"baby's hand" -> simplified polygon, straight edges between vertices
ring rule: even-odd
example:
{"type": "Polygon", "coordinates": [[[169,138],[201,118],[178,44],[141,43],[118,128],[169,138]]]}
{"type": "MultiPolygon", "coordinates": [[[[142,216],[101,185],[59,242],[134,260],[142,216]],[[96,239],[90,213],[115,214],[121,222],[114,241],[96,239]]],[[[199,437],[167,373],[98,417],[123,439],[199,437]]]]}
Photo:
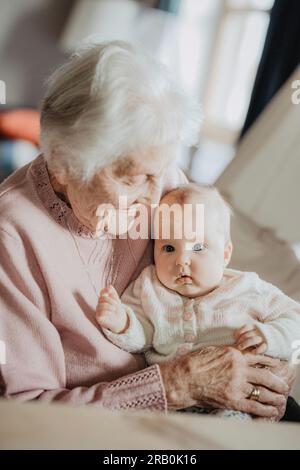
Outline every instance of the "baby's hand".
{"type": "Polygon", "coordinates": [[[129,319],[126,312],[116,291],[113,286],[109,286],[101,290],[96,311],[96,319],[99,325],[104,328],[108,329],[117,334],[124,333],[128,327],[129,323],[129,319]]]}
{"type": "Polygon", "coordinates": [[[249,349],[253,352],[257,354],[263,354],[267,349],[267,344],[263,335],[258,328],[254,325],[244,325],[243,327],[236,331],[236,342],[235,346],[242,351],[249,350],[249,349]]]}

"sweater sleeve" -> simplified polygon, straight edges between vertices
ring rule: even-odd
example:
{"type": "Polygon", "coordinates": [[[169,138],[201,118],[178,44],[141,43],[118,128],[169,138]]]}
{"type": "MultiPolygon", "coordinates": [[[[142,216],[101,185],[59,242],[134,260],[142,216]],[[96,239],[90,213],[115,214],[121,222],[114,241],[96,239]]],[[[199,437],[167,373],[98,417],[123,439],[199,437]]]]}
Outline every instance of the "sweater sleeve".
{"type": "Polygon", "coordinates": [[[147,312],[144,311],[142,299],[144,295],[143,290],[144,286],[144,271],[137,279],[128,286],[122,296],[122,302],[127,314],[129,318],[129,326],[125,332],[121,334],[114,333],[106,329],[102,329],[109,340],[119,347],[129,352],[139,353],[147,351],[153,345],[154,326],[147,315],[147,312]]]}
{"type": "Polygon", "coordinates": [[[266,354],[271,356],[280,358],[286,360],[290,359],[295,347],[295,341],[300,339],[300,305],[295,301],[287,296],[276,287],[270,284],[263,282],[263,290],[262,295],[264,306],[260,314],[259,321],[255,321],[255,324],[265,337],[267,345],[267,349],[266,354]]]}
{"type": "Polygon", "coordinates": [[[23,401],[31,400],[78,404],[93,404],[114,410],[139,409],[166,411],[166,398],[159,367],[155,365],[132,374],[120,378],[111,382],[97,383],[89,387],[81,386],[70,389],[66,386],[65,358],[59,332],[51,321],[51,309],[45,282],[34,255],[29,249],[25,249],[21,240],[14,237],[0,229],[0,248],[1,252],[0,273],[0,335],[1,347],[0,368],[0,395],[12,399],[23,401]]]}

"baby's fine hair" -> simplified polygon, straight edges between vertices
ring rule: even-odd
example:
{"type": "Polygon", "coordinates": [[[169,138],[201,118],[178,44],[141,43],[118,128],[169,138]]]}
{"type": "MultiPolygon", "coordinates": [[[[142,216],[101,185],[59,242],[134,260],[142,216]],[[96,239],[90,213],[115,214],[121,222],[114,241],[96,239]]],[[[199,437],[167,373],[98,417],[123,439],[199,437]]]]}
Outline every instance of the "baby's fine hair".
{"type": "Polygon", "coordinates": [[[218,213],[218,219],[220,222],[220,228],[224,231],[226,243],[231,242],[230,226],[230,222],[232,214],[232,210],[229,204],[215,186],[195,183],[191,182],[186,184],[181,185],[164,195],[161,202],[166,196],[174,198],[174,202],[182,205],[194,202],[201,204],[201,203],[210,205],[210,209],[215,209],[218,213]]]}

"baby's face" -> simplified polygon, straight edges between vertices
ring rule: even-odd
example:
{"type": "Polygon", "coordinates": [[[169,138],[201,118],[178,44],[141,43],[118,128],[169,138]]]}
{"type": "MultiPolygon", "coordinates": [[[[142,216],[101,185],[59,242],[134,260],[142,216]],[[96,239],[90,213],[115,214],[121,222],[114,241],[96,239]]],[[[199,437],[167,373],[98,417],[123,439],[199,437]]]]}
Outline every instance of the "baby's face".
{"type": "Polygon", "coordinates": [[[154,255],[157,275],[161,283],[168,288],[180,294],[191,298],[204,295],[210,292],[220,285],[223,275],[225,266],[229,263],[232,249],[231,243],[225,243],[225,235],[219,226],[217,219],[217,214],[205,210],[204,217],[204,226],[198,234],[197,232],[193,239],[187,239],[183,235],[181,239],[177,239],[173,236],[174,232],[174,224],[172,219],[170,222],[170,238],[160,238],[155,241],[154,255]]]}

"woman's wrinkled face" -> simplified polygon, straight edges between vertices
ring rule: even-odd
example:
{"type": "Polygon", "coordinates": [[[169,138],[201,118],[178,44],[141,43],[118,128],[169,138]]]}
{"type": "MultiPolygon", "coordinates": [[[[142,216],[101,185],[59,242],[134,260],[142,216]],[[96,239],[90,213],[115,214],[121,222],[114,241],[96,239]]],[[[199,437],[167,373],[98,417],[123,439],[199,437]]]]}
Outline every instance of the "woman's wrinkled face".
{"type": "Polygon", "coordinates": [[[133,218],[140,204],[149,205],[158,203],[162,192],[162,178],[167,167],[174,158],[174,151],[169,148],[160,151],[154,150],[142,153],[132,154],[109,166],[100,171],[87,185],[74,180],[69,180],[65,186],[65,192],[72,208],[78,220],[95,233],[107,232],[114,235],[118,235],[127,231],[125,227],[130,227],[130,218],[133,218]],[[126,218],[127,224],[123,223],[126,218]]]}

